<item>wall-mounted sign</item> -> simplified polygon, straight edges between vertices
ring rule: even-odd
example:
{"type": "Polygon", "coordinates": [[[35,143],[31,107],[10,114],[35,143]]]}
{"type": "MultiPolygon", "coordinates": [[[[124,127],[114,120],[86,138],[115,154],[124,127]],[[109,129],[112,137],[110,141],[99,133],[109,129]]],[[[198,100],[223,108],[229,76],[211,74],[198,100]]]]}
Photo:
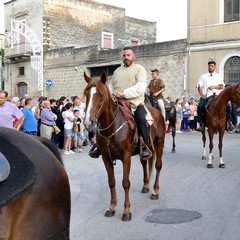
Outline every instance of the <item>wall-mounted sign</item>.
{"type": "Polygon", "coordinates": [[[46,80],[46,86],[48,87],[52,86],[53,81],[51,79],[47,79],[49,80],[46,80]]]}

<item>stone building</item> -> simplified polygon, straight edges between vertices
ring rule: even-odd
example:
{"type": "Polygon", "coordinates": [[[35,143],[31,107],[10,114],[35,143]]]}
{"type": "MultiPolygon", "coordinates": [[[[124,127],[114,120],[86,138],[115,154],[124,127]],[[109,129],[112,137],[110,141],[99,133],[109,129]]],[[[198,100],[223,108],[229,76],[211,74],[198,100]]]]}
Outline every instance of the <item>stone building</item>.
{"type": "MultiPolygon", "coordinates": [[[[151,44],[156,42],[156,22],[150,22],[125,16],[125,9],[95,2],[90,0],[54,0],[50,1],[42,0],[31,0],[27,1],[19,0],[12,0],[5,3],[5,28],[7,31],[7,36],[10,41],[5,47],[6,67],[5,65],[6,73],[5,89],[8,91],[10,96],[21,96],[26,92],[35,97],[47,94],[45,83],[50,83],[50,79],[45,74],[48,67],[45,62],[45,55],[51,51],[66,52],[66,48],[85,49],[92,46],[97,51],[113,51],[110,49],[119,49],[126,45],[136,46],[135,45],[151,44]]],[[[65,67],[59,60],[59,67],[62,66],[65,75],[65,67]]],[[[65,96],[71,94],[70,92],[65,92],[65,96]]],[[[71,78],[77,75],[74,73],[71,78]]],[[[83,57],[87,59],[87,54],[83,57]]],[[[55,88],[56,84],[51,87],[55,88]]]]}
{"type": "Polygon", "coordinates": [[[240,24],[240,0],[213,0],[209,1],[205,0],[197,1],[199,0],[188,0],[188,43],[189,57],[188,74],[187,89],[189,89],[189,95],[194,96],[197,91],[196,86],[198,80],[201,74],[207,72],[207,62],[212,59],[216,61],[217,65],[217,71],[223,76],[225,84],[230,84],[240,82],[240,24]]]}
{"type": "Polygon", "coordinates": [[[213,58],[217,63],[217,71],[223,75],[226,84],[234,83],[239,81],[240,56],[239,39],[240,25],[239,18],[240,14],[239,5],[240,0],[218,0],[206,1],[188,0],[188,34],[187,39],[160,43],[156,43],[156,23],[132,18],[125,16],[125,9],[95,2],[88,0],[54,0],[50,1],[34,0],[25,1],[21,0],[13,0],[5,3],[5,15],[6,30],[11,31],[11,24],[10,19],[15,19],[19,22],[25,22],[39,38],[39,42],[35,41],[31,44],[29,40],[36,39],[29,33],[28,29],[20,29],[27,33],[24,39],[22,35],[13,46],[8,46],[5,50],[6,60],[5,88],[12,95],[20,95],[25,91],[29,92],[31,96],[36,97],[42,94],[56,98],[62,95],[70,96],[82,93],[85,84],[83,78],[83,71],[94,77],[98,77],[102,70],[106,70],[110,81],[114,69],[121,64],[120,55],[122,47],[129,45],[134,46],[137,54],[137,61],[145,67],[148,73],[148,80],[151,78],[150,70],[157,67],[160,71],[160,75],[166,84],[165,96],[171,95],[174,99],[181,98],[185,96],[199,98],[196,87],[199,76],[207,71],[207,62],[213,58]],[[30,59],[33,64],[35,58],[35,66],[42,66],[41,71],[36,72],[30,64],[30,59]],[[39,91],[39,85],[43,88],[39,91]]]}

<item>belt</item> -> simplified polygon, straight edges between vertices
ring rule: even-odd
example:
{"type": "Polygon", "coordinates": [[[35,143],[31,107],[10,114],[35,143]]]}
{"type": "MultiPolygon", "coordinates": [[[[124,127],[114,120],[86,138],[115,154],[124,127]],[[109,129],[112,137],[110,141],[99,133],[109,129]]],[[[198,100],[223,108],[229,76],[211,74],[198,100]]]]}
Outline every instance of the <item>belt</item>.
{"type": "Polygon", "coordinates": [[[53,127],[53,125],[49,125],[44,123],[40,123],[42,124],[50,127],[53,127]]]}

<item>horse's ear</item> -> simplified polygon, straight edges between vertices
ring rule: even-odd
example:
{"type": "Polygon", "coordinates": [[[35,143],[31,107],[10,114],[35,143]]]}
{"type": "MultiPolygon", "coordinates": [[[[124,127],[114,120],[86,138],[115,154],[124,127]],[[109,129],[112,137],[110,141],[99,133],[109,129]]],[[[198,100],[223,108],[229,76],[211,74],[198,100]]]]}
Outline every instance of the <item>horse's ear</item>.
{"type": "Polygon", "coordinates": [[[91,78],[87,76],[87,75],[84,70],[84,78],[87,83],[89,83],[91,80],[91,78]]]}
{"type": "Polygon", "coordinates": [[[107,75],[105,71],[103,71],[100,77],[101,82],[104,84],[106,83],[107,79],[107,75]]]}
{"type": "Polygon", "coordinates": [[[240,90],[240,81],[237,85],[237,89],[240,90]]]}

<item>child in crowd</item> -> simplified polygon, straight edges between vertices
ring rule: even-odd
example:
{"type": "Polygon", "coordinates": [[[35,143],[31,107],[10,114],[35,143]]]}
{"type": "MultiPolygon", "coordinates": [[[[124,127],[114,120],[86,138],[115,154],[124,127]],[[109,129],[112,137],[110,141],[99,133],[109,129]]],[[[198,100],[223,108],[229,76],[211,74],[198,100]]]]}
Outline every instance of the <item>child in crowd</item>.
{"type": "Polygon", "coordinates": [[[77,109],[74,109],[73,113],[74,115],[74,125],[73,130],[74,128],[73,142],[74,148],[74,152],[83,152],[84,150],[82,146],[83,143],[85,139],[84,134],[84,126],[83,126],[81,118],[79,117],[80,113],[81,112],[77,109]]]}
{"type": "Polygon", "coordinates": [[[182,133],[181,128],[181,124],[183,116],[183,109],[180,99],[176,99],[175,103],[176,109],[176,132],[178,133],[182,133]]]}
{"type": "Polygon", "coordinates": [[[71,150],[72,144],[73,129],[74,115],[72,110],[73,106],[73,104],[71,103],[67,103],[65,106],[65,108],[66,110],[62,112],[62,116],[64,120],[64,139],[65,137],[64,145],[63,150],[64,148],[64,155],[67,155],[75,153],[75,152],[71,150]]]}

